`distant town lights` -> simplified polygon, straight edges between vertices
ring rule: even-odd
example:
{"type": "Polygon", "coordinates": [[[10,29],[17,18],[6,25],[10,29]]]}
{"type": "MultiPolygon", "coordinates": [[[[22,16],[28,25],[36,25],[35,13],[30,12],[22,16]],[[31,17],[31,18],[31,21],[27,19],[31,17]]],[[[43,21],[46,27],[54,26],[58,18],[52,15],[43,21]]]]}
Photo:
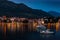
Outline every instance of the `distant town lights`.
{"type": "Polygon", "coordinates": [[[14,18],[9,19],[12,21],[14,21],[14,18]]]}

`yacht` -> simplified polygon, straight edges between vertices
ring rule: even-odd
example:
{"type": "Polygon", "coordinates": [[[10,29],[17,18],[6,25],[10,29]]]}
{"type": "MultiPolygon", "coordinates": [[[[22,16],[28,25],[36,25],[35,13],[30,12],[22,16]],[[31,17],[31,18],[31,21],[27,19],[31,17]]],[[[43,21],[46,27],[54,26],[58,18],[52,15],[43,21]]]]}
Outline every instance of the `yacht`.
{"type": "Polygon", "coordinates": [[[50,29],[48,29],[46,30],[40,31],[40,34],[54,34],[54,31],[50,31],[50,29]]]}
{"type": "Polygon", "coordinates": [[[42,25],[38,25],[37,28],[37,32],[40,32],[40,34],[54,34],[54,31],[50,31],[50,29],[46,29],[46,27],[42,25]]]}

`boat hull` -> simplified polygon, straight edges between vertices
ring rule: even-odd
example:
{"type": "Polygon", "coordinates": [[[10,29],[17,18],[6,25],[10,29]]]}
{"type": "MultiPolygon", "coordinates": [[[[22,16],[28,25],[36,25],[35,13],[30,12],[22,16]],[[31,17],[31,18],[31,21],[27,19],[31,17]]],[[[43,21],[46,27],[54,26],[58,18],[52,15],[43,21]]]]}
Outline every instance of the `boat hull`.
{"type": "Polygon", "coordinates": [[[40,34],[56,34],[53,32],[40,32],[40,34]]]}

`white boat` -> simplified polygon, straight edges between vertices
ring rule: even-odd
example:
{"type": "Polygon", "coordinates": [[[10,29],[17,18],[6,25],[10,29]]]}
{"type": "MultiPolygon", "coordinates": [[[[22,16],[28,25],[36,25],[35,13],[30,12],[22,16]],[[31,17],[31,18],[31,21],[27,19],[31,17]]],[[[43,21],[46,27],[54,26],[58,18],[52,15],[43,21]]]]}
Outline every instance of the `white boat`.
{"type": "Polygon", "coordinates": [[[50,29],[48,29],[44,31],[40,31],[41,34],[54,34],[54,32],[49,30],[50,29]]]}
{"type": "Polygon", "coordinates": [[[54,31],[50,31],[50,29],[46,29],[46,27],[42,25],[38,25],[37,28],[37,32],[40,32],[40,34],[54,34],[54,31]]]}

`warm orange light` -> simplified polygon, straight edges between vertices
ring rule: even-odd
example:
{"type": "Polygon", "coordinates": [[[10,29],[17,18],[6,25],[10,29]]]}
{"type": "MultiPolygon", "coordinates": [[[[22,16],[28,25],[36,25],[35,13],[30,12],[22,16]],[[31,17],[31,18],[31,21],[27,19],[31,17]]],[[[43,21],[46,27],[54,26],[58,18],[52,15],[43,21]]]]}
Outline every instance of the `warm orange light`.
{"type": "Polygon", "coordinates": [[[44,21],[42,21],[42,24],[44,24],[44,21]]]}
{"type": "Polygon", "coordinates": [[[7,23],[7,27],[9,31],[10,30],[11,24],[12,23],[7,23]]]}
{"type": "Polygon", "coordinates": [[[60,30],[59,29],[59,23],[56,23],[56,31],[60,30]]]}
{"type": "Polygon", "coordinates": [[[49,22],[48,25],[48,29],[50,29],[51,24],[49,22]]]}

